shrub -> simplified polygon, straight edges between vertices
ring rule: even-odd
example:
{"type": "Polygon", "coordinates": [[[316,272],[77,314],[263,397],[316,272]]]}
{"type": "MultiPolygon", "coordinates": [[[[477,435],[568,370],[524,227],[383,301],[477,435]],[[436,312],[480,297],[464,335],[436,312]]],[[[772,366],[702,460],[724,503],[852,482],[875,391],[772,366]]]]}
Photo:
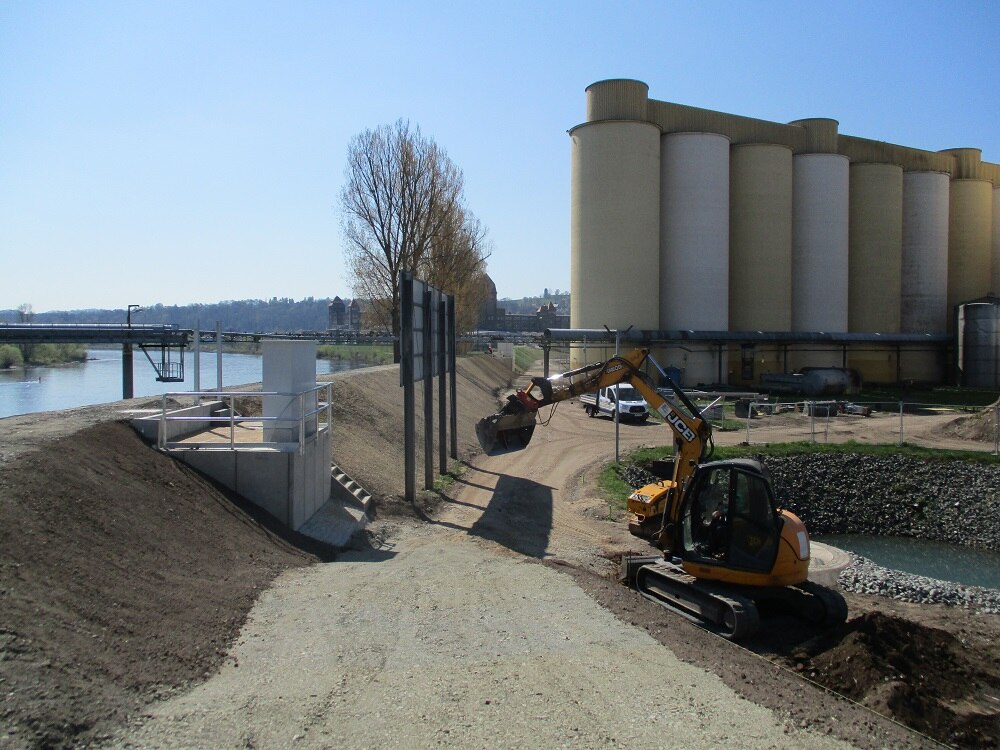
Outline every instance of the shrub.
{"type": "Polygon", "coordinates": [[[23,359],[20,351],[15,345],[0,345],[0,369],[6,369],[19,366],[23,364],[23,359]]]}

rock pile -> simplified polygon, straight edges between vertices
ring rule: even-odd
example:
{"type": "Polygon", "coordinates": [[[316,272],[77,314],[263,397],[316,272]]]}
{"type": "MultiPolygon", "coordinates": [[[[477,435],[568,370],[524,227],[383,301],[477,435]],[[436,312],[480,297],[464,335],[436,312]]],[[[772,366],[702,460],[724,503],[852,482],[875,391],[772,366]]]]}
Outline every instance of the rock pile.
{"type": "MultiPolygon", "coordinates": [[[[779,502],[804,520],[812,534],[859,534],[912,537],[993,550],[1000,549],[1000,464],[973,461],[925,460],[906,457],[876,457],[857,454],[810,454],[797,456],[762,458],[770,471],[779,502]]],[[[1000,614],[1000,591],[956,584],[886,569],[858,555],[853,564],[841,574],[840,583],[848,591],[882,595],[905,601],[959,606],[1000,614]]]]}

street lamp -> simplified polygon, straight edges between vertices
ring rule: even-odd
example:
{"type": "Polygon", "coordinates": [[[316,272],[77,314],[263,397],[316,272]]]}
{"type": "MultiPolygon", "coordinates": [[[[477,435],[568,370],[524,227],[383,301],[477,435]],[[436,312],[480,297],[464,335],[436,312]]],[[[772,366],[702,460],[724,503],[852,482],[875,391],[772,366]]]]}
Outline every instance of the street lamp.
{"type": "Polygon", "coordinates": [[[137,312],[140,312],[142,309],[140,305],[136,304],[129,304],[127,307],[127,324],[130,329],[131,327],[131,317],[133,309],[137,312]]]}

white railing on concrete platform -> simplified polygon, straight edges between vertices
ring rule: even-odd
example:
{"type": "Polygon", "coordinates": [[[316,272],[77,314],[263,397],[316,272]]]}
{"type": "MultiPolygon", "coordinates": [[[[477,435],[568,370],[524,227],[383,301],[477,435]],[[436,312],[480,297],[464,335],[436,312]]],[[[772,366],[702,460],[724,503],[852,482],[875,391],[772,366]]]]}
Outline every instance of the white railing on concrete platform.
{"type": "Polygon", "coordinates": [[[332,383],[325,383],[299,393],[287,393],[264,391],[200,391],[168,392],[163,394],[159,422],[157,444],[160,449],[186,449],[231,450],[268,448],[285,452],[297,451],[301,455],[307,445],[332,426],[332,383]],[[298,416],[292,419],[269,416],[240,416],[236,414],[235,399],[242,397],[264,398],[270,396],[298,399],[298,416]],[[244,423],[255,423],[267,427],[297,431],[297,441],[258,441],[243,443],[237,440],[237,426],[244,423]],[[171,413],[168,407],[168,398],[192,398],[198,401],[203,398],[223,402],[225,413],[198,415],[171,413]],[[188,434],[228,426],[229,440],[225,442],[201,440],[191,437],[180,440],[169,440],[168,435],[172,433],[169,426],[178,423],[189,423],[190,429],[176,431],[188,434]],[[318,418],[323,414],[325,423],[318,418]]]}

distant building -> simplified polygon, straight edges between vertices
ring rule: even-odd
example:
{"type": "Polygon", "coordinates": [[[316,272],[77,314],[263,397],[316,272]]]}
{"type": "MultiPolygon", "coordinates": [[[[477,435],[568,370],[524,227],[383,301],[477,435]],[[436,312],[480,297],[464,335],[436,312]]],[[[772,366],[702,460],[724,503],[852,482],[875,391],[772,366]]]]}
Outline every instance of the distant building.
{"type": "Polygon", "coordinates": [[[504,308],[498,306],[496,285],[488,275],[483,275],[486,292],[480,308],[479,330],[522,332],[541,332],[548,328],[569,328],[569,311],[560,312],[556,303],[550,301],[537,308],[534,313],[510,313],[504,308]]]}
{"type": "Polygon", "coordinates": [[[358,299],[351,300],[349,304],[337,296],[328,304],[328,330],[360,331],[363,305],[358,299]]]}

